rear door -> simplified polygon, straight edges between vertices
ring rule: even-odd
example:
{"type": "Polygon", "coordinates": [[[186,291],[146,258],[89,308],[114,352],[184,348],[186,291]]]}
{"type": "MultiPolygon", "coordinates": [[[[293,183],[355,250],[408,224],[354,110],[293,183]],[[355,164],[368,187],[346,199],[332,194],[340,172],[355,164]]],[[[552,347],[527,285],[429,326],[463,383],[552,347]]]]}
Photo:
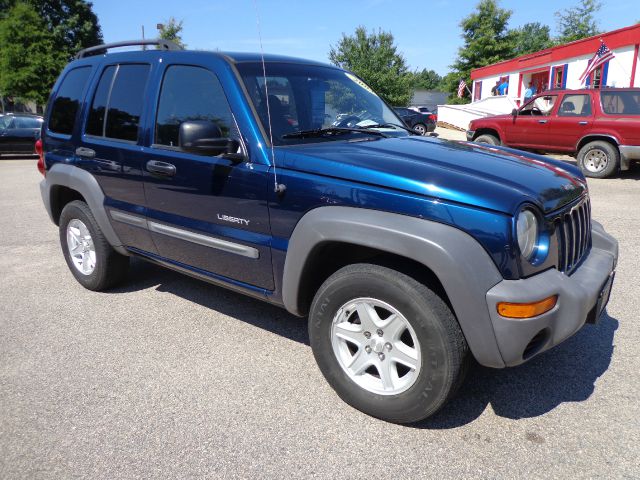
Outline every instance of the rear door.
{"type": "Polygon", "coordinates": [[[111,218],[114,229],[126,246],[154,253],[156,250],[149,233],[140,219],[145,216],[145,198],[142,172],[144,155],[141,146],[144,104],[152,66],[148,63],[115,63],[105,65],[99,75],[99,79],[89,96],[89,107],[79,146],[75,151],[77,157],[78,165],[92,173],[100,185],[105,195],[105,205],[111,218]]]}
{"type": "Polygon", "coordinates": [[[155,111],[152,120],[152,137],[144,151],[144,170],[148,225],[159,255],[176,263],[269,290],[274,289],[271,261],[269,215],[266,200],[271,187],[268,181],[268,167],[243,160],[234,160],[218,155],[198,153],[181,148],[181,125],[186,122],[203,122],[216,125],[223,137],[239,143],[240,153],[244,151],[243,142],[222,86],[213,69],[207,65],[191,64],[171,64],[166,61],[155,111]]]}
{"type": "Polygon", "coordinates": [[[555,115],[550,116],[548,124],[549,126],[548,139],[549,147],[555,150],[562,151],[574,151],[580,139],[592,131],[594,119],[592,100],[591,94],[587,93],[578,94],[570,93],[566,93],[563,97],[555,115]]]}

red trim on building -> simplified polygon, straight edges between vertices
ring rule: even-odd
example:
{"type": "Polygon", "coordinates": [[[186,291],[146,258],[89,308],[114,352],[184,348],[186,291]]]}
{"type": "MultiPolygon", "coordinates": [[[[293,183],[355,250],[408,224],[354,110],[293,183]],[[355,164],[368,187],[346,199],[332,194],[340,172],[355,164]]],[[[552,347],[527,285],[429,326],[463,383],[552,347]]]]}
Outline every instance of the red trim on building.
{"type": "Polygon", "coordinates": [[[632,68],[630,82],[630,87],[634,87],[635,77],[637,67],[637,63],[639,52],[640,44],[636,44],[635,47],[634,52],[634,56],[632,64],[632,68]]]}
{"type": "Polygon", "coordinates": [[[610,49],[614,49],[637,44],[640,33],[640,23],[631,26],[554,47],[537,52],[472,70],[471,75],[471,80],[512,72],[528,69],[547,64],[564,63],[566,59],[586,55],[593,55],[598,48],[602,39],[610,49]]]}

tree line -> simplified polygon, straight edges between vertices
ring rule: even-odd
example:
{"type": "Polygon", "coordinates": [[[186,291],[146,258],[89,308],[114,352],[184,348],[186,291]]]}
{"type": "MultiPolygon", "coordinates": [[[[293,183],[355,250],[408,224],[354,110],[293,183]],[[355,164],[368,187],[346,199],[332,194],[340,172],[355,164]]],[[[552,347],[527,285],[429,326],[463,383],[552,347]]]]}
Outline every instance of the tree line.
{"type": "MultiPolygon", "coordinates": [[[[534,22],[512,29],[507,26],[513,12],[500,7],[499,0],[481,0],[473,12],[460,21],[463,42],[449,73],[442,77],[432,69],[410,70],[406,60],[395,44],[393,34],[381,29],[369,32],[365,27],[359,26],[353,35],[344,34],[335,46],[330,46],[329,62],[358,74],[391,105],[407,105],[414,89],[440,90],[448,93],[450,103],[464,103],[470,100],[467,95],[460,99],[456,95],[460,78],[469,82],[470,70],[564,43],[600,33],[595,15],[601,7],[599,0],[580,0],[575,7],[556,12],[558,35],[553,39],[549,26],[534,22]]],[[[89,1],[82,0],[0,0],[0,95],[10,95],[44,105],[55,80],[68,61],[80,50],[103,42],[101,27],[89,1]]],[[[160,26],[159,36],[181,44],[182,22],[172,17],[160,26]]]]}
{"type": "Polygon", "coordinates": [[[599,0],[580,0],[576,6],[556,12],[558,36],[552,38],[550,27],[539,22],[528,23],[518,28],[509,28],[508,24],[513,11],[499,7],[499,0],[481,0],[477,5],[475,11],[463,18],[459,25],[462,31],[463,45],[459,50],[450,72],[442,77],[433,70],[410,71],[404,56],[396,49],[392,33],[381,30],[369,32],[363,27],[358,27],[354,35],[343,35],[339,42],[329,50],[329,59],[333,64],[352,71],[361,77],[392,105],[406,105],[410,100],[412,92],[416,88],[434,89],[449,92],[449,103],[468,103],[470,99],[466,91],[462,98],[456,97],[460,79],[470,82],[470,73],[474,69],[600,33],[595,15],[601,7],[599,0]]]}

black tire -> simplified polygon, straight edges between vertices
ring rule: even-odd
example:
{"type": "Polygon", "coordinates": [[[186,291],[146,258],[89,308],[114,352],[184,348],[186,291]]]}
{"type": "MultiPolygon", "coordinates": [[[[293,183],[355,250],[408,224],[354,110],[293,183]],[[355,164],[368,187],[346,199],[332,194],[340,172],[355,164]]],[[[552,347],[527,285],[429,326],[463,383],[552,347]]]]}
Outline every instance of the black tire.
{"type": "Polygon", "coordinates": [[[413,130],[423,136],[425,136],[429,134],[427,126],[422,123],[416,123],[418,124],[414,125],[413,130]]]}
{"type": "Polygon", "coordinates": [[[500,145],[500,141],[499,138],[491,134],[484,134],[479,136],[473,141],[476,143],[481,143],[493,145],[500,145]]]}
{"type": "Polygon", "coordinates": [[[106,240],[89,207],[85,202],[76,200],[67,204],[62,211],[59,224],[59,236],[64,257],[71,272],[79,283],[87,289],[95,291],[103,291],[113,287],[125,279],[128,270],[129,257],[117,253],[106,240]],[[67,235],[67,227],[72,220],[80,220],[89,231],[95,252],[95,266],[90,274],[83,274],[72,260],[67,235]]]}
{"type": "MultiPolygon", "coordinates": [[[[452,397],[462,382],[469,356],[467,343],[453,314],[443,300],[425,285],[402,273],[382,266],[370,264],[354,264],[341,269],[328,278],[318,290],[312,304],[309,317],[309,335],[313,352],[320,369],[330,385],[345,402],[367,414],[393,423],[412,423],[433,415],[452,397]],[[334,351],[332,343],[332,332],[334,319],[338,313],[345,314],[342,308],[348,301],[363,298],[378,299],[394,307],[409,323],[415,334],[422,352],[418,362],[420,369],[411,385],[405,390],[397,394],[379,394],[368,390],[356,383],[341,365],[334,351]]],[[[388,354],[391,359],[391,349],[388,354]]]]}
{"type": "Polygon", "coordinates": [[[617,148],[609,142],[603,141],[594,141],[586,144],[579,151],[577,157],[577,162],[579,167],[585,176],[593,178],[605,178],[610,176],[616,172],[619,168],[620,154],[617,148]]]}

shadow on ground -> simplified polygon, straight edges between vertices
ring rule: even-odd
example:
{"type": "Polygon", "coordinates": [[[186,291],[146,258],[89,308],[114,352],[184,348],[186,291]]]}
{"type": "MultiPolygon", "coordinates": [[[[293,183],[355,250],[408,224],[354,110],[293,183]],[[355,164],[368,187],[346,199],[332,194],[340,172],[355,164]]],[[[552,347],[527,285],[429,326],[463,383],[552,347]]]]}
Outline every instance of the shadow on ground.
{"type": "MultiPolygon", "coordinates": [[[[564,343],[518,367],[500,370],[487,368],[474,364],[468,373],[466,381],[457,396],[432,418],[414,425],[415,428],[440,429],[454,428],[471,422],[480,416],[489,404],[497,415],[512,419],[528,418],[540,416],[567,402],[580,402],[588,399],[593,392],[596,380],[608,369],[613,352],[613,338],[619,322],[605,312],[597,325],[588,325],[564,343]]],[[[112,293],[136,291],[155,287],[158,291],[167,292],[257,327],[309,346],[306,320],[295,317],[275,306],[188,277],[138,259],[133,259],[128,283],[112,293]]]]}

